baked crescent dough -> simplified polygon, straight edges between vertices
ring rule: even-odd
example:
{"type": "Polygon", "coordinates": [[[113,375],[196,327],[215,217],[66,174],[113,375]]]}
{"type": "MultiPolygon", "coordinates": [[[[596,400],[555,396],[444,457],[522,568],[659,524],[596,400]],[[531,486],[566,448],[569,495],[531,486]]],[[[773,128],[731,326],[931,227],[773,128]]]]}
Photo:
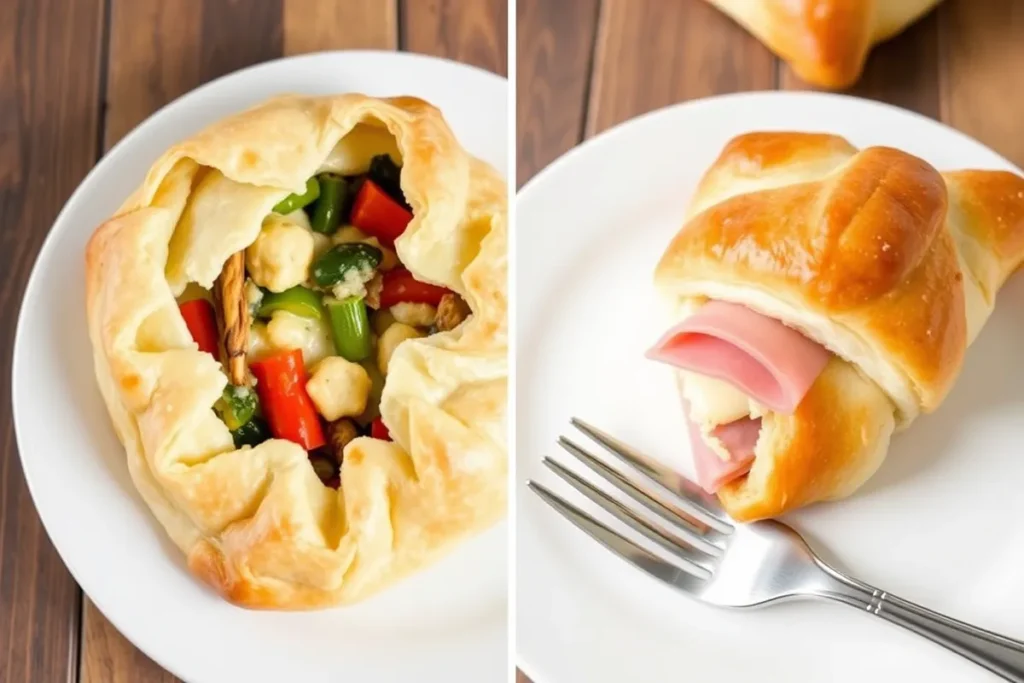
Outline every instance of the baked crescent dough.
{"type": "Polygon", "coordinates": [[[492,168],[463,151],[437,109],[415,98],[378,99],[351,94],[325,97],[283,96],[221,121],[168,150],[153,165],[140,188],[93,235],[86,254],[88,319],[97,379],[139,493],[185,555],[191,571],[232,602],[258,608],[311,608],[359,600],[435,560],[459,541],[497,522],[506,508],[505,425],[507,372],[506,275],[507,201],[505,183],[492,168]],[[392,136],[403,161],[401,185],[415,218],[395,244],[400,259],[418,278],[447,287],[465,299],[474,314],[457,329],[402,343],[392,355],[379,409],[394,442],[359,437],[346,446],[338,491],[321,484],[301,446],[279,439],[236,450],[227,427],[212,410],[228,379],[212,355],[198,351],[174,299],[191,282],[210,288],[229,257],[254,242],[270,209],[325,165],[344,167],[367,138],[392,136]]]}
{"type": "Polygon", "coordinates": [[[958,375],[967,345],[975,338],[992,311],[999,288],[1024,259],[1024,178],[1005,171],[961,171],[941,174],[921,159],[891,148],[875,147],[860,151],[838,136],[796,133],[752,133],[732,139],[703,178],[692,201],[687,223],[671,242],[656,269],[656,285],[676,303],[716,300],[738,303],[796,329],[835,354],[793,414],[765,413],[750,474],[725,485],[718,493],[729,514],[740,520],[771,517],[805,504],[849,495],[871,476],[884,459],[892,432],[940,405],[958,375]]]}
{"type": "Polygon", "coordinates": [[[938,4],[940,0],[707,0],[743,26],[792,67],[803,80],[816,86],[831,89],[843,89],[852,85],[859,79],[869,52],[874,45],[895,36],[938,4]]]}

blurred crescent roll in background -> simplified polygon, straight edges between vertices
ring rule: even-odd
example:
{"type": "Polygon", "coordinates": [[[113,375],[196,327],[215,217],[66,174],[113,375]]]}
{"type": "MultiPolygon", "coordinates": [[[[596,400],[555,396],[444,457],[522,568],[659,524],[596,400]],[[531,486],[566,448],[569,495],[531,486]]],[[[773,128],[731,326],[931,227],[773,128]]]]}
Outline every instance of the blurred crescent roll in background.
{"type": "Polygon", "coordinates": [[[868,54],[873,46],[898,34],[938,4],[942,0],[707,0],[743,26],[781,58],[785,60],[804,81],[819,87],[836,90],[852,86],[860,77],[868,54]]]}

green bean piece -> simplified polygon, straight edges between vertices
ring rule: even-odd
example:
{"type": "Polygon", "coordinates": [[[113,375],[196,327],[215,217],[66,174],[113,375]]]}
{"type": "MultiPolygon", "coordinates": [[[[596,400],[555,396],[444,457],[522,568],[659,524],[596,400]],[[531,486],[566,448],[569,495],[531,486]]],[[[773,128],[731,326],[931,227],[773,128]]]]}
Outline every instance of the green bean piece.
{"type": "Polygon", "coordinates": [[[336,349],[339,355],[351,362],[359,362],[369,357],[372,351],[371,329],[366,306],[362,297],[350,297],[340,300],[327,296],[324,301],[326,306],[331,329],[336,349]]]}
{"type": "Polygon", "coordinates": [[[301,194],[292,193],[286,197],[273,207],[273,212],[280,214],[289,214],[296,210],[304,207],[316,200],[320,194],[320,186],[316,177],[312,177],[307,180],[305,192],[301,194]]]}
{"type": "Polygon", "coordinates": [[[266,319],[270,318],[274,312],[282,310],[304,318],[320,320],[322,316],[321,298],[319,294],[301,285],[298,285],[279,293],[269,292],[265,294],[256,313],[256,317],[266,319]]]}
{"type": "Polygon", "coordinates": [[[230,431],[234,431],[243,426],[252,419],[256,412],[258,401],[256,393],[247,386],[235,386],[229,384],[225,388],[220,399],[214,404],[214,408],[230,431]]]}
{"type": "Polygon", "coordinates": [[[254,447],[268,440],[272,437],[268,424],[260,417],[253,417],[247,422],[231,432],[234,443],[237,449],[246,445],[254,447]]]}
{"type": "Polygon", "coordinates": [[[317,201],[311,221],[311,226],[314,231],[331,236],[340,226],[343,207],[347,192],[347,183],[342,176],[328,172],[318,176],[320,197],[317,201]]]}
{"type": "Polygon", "coordinates": [[[383,258],[381,250],[371,245],[359,242],[351,242],[337,245],[319,257],[312,265],[312,279],[316,285],[326,289],[342,282],[352,282],[352,279],[358,277],[360,283],[370,280],[383,258]]]}

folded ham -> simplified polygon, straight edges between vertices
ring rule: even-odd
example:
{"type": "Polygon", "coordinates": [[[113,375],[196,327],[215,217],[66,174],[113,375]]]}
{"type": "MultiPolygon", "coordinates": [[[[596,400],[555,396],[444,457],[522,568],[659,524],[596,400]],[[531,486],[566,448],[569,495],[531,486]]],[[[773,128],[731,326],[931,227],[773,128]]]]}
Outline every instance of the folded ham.
{"type": "Polygon", "coordinates": [[[711,301],[667,332],[647,354],[649,358],[681,368],[727,381],[763,405],[777,412],[791,414],[827,363],[830,354],[825,348],[776,320],[753,311],[741,305],[717,301],[711,301]]]}
{"type": "Polygon", "coordinates": [[[713,435],[721,441],[729,457],[724,459],[708,445],[699,429],[688,416],[690,408],[686,407],[687,417],[687,424],[695,470],[698,484],[708,492],[713,494],[724,484],[748,472],[755,458],[754,453],[760,429],[761,419],[743,418],[717,428],[713,435]]]}
{"type": "MultiPolygon", "coordinates": [[[[792,414],[829,360],[830,354],[825,348],[778,321],[736,304],[711,301],[668,331],[647,354],[649,358],[686,370],[726,381],[760,404],[776,412],[792,414]]],[[[744,474],[751,468],[760,428],[760,420],[746,417],[715,428],[711,435],[720,442],[729,458],[724,457],[709,446],[699,428],[692,421],[688,424],[698,484],[712,494],[726,482],[744,474]]],[[[689,422],[690,410],[686,407],[689,422]]]]}

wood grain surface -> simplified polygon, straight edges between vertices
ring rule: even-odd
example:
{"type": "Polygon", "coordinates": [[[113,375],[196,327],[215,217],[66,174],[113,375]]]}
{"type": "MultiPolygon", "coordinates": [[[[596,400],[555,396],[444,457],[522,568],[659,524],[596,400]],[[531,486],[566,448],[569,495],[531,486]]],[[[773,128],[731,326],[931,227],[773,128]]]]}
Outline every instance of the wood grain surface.
{"type": "MultiPolygon", "coordinates": [[[[611,126],[651,110],[697,97],[737,91],[772,89],[801,90],[810,89],[789,68],[739,26],[700,0],[517,0],[517,181],[520,186],[568,149],[611,126]]],[[[939,119],[979,139],[1020,166],[1024,166],[1024,78],[1024,3],[1019,0],[948,0],[901,35],[873,49],[861,79],[849,93],[890,103],[939,119]]],[[[530,683],[521,673],[517,683],[530,683]]]]}
{"type": "MultiPolygon", "coordinates": [[[[647,111],[698,97],[739,91],[773,89],[802,90],[811,88],[742,28],[702,0],[517,0],[517,181],[520,186],[545,166],[584,139],[647,111]]],[[[905,107],[943,121],[981,140],[1019,165],[1024,165],[1024,137],[1016,133],[1024,116],[1024,3],[1017,0],[948,0],[897,37],[873,49],[861,79],[848,93],[905,107]]]]}
{"type": "Polygon", "coordinates": [[[102,3],[77,0],[5,0],[0,3],[0,321],[0,470],[0,682],[72,681],[77,669],[80,593],[45,534],[28,493],[16,451],[9,393],[14,325],[31,264],[58,210],[96,160],[99,139],[104,21],[102,3]]]}
{"type": "Polygon", "coordinates": [[[577,144],[583,136],[599,0],[572,0],[564,3],[537,1],[519,1],[516,8],[518,30],[517,39],[517,181],[520,185],[541,168],[577,144]]]}
{"type": "Polygon", "coordinates": [[[507,28],[508,7],[505,1],[487,0],[402,0],[400,7],[401,18],[400,33],[403,50],[450,58],[504,75],[507,71],[507,28]]]}
{"type": "Polygon", "coordinates": [[[599,24],[586,129],[588,137],[642,113],[677,102],[722,93],[773,88],[775,76],[775,63],[770,53],[734,23],[722,20],[716,9],[702,2],[650,0],[603,0],[599,24]]]}
{"type": "MultiPolygon", "coordinates": [[[[9,387],[15,319],[31,264],[57,212],[100,155],[155,110],[206,81],[243,67],[282,56],[331,49],[400,49],[451,58],[504,74],[507,68],[507,0],[0,0],[0,318],[0,376],[9,387]]],[[[177,680],[129,643],[80,592],[45,535],[26,488],[14,442],[9,391],[0,396],[0,683],[171,683],[177,680]]]]}

